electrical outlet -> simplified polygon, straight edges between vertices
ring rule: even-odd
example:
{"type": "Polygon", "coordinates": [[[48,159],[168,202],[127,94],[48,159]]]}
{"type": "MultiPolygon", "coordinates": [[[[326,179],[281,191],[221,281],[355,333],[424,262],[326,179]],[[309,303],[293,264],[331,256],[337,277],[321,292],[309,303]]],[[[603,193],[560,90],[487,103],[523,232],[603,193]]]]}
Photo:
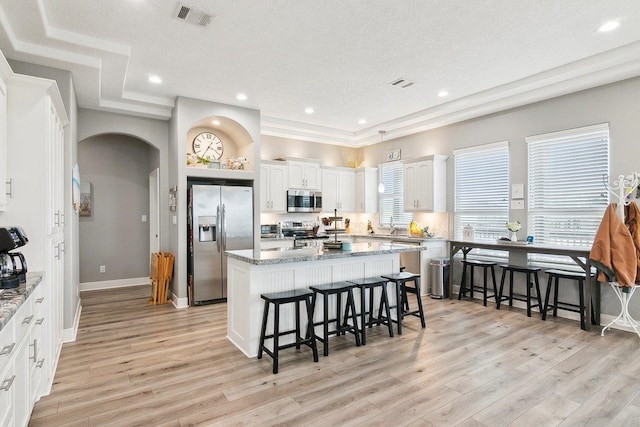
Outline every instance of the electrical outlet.
{"type": "Polygon", "coordinates": [[[106,266],[104,265],[100,265],[99,269],[100,273],[105,273],[106,271],[106,266]]]}
{"type": "Polygon", "coordinates": [[[142,223],[146,223],[147,221],[147,215],[142,215],[141,219],[142,223]]]}

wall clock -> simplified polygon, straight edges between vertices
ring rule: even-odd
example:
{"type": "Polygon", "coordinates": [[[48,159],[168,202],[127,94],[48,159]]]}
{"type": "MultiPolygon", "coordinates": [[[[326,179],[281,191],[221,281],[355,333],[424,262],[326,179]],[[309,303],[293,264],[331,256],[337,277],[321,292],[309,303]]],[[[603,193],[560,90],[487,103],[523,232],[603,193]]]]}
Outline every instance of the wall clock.
{"type": "Polygon", "coordinates": [[[193,151],[198,157],[211,160],[219,160],[222,156],[224,149],[223,143],[218,136],[210,132],[202,132],[195,137],[193,141],[193,151]]]}
{"type": "Polygon", "coordinates": [[[388,151],[386,154],[386,161],[391,161],[400,160],[401,155],[401,151],[400,149],[396,149],[394,150],[388,151]]]}

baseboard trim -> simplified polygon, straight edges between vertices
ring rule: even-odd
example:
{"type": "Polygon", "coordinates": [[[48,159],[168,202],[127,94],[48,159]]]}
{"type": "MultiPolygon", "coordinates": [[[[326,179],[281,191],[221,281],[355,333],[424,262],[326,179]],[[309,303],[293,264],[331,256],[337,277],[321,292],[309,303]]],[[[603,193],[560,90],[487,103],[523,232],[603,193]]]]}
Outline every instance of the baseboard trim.
{"type": "Polygon", "coordinates": [[[114,280],[91,282],[79,283],[79,289],[82,293],[82,291],[94,290],[109,289],[139,285],[150,285],[150,281],[149,277],[141,277],[137,278],[121,279],[114,280]]]}
{"type": "Polygon", "coordinates": [[[79,298],[78,300],[75,314],[72,328],[63,329],[62,343],[74,342],[76,339],[82,308],[81,301],[79,298]]]}
{"type": "Polygon", "coordinates": [[[187,297],[178,298],[175,294],[171,293],[171,299],[172,303],[176,309],[179,309],[188,308],[189,306],[187,297]]]}

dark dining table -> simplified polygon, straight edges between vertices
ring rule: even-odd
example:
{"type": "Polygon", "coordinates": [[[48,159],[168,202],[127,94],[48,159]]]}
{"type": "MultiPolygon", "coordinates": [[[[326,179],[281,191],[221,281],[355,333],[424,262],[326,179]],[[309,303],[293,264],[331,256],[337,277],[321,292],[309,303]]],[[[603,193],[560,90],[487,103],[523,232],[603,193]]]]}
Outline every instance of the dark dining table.
{"type": "MultiPolygon", "coordinates": [[[[455,254],[461,251],[465,261],[470,251],[477,248],[528,254],[532,253],[539,254],[544,254],[569,257],[586,272],[584,288],[583,286],[584,302],[584,318],[589,320],[592,307],[592,296],[594,297],[593,306],[596,326],[600,324],[600,293],[599,288],[594,290],[594,285],[598,285],[596,281],[591,275],[591,264],[589,258],[591,247],[582,247],[552,246],[521,242],[497,241],[482,241],[450,240],[450,249],[449,253],[451,258],[449,280],[449,299],[453,298],[453,288],[454,276],[453,271],[454,265],[453,258],[455,254]]],[[[585,330],[591,330],[591,322],[585,322],[585,330]]]]}

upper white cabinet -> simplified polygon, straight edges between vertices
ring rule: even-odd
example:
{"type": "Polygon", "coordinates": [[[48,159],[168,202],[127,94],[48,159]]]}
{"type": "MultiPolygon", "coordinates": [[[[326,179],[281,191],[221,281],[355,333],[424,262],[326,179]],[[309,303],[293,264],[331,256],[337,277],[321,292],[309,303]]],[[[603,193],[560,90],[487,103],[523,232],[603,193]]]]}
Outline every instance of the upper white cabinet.
{"type": "Polygon", "coordinates": [[[368,167],[356,169],[355,212],[366,213],[376,213],[378,209],[377,200],[378,172],[377,168],[370,168],[368,167]]]}
{"type": "Polygon", "coordinates": [[[332,167],[322,168],[322,185],[323,211],[331,211],[335,209],[345,212],[356,212],[355,196],[356,192],[356,173],[354,169],[332,167]]]}
{"type": "Polygon", "coordinates": [[[11,190],[10,186],[7,182],[6,167],[7,169],[7,149],[6,145],[7,141],[7,91],[6,82],[12,74],[12,72],[5,58],[0,53],[0,213],[6,209],[7,201],[7,193],[11,190]]]}
{"type": "Polygon", "coordinates": [[[288,160],[288,188],[293,189],[315,190],[319,191],[321,188],[321,169],[319,161],[307,160],[288,160]]]}
{"type": "Polygon", "coordinates": [[[442,212],[446,211],[446,156],[436,155],[423,157],[404,164],[404,207],[405,211],[421,211],[442,212]]]}
{"type": "Polygon", "coordinates": [[[38,327],[32,331],[31,358],[36,356],[37,370],[32,366],[32,387],[36,397],[48,393],[52,384],[55,362],[62,346],[62,316],[64,280],[64,128],[69,122],[55,81],[16,74],[7,82],[7,156],[7,176],[12,182],[12,194],[7,203],[7,209],[0,216],[4,224],[22,226],[30,241],[21,250],[28,261],[30,271],[44,271],[44,282],[39,287],[42,293],[34,301],[34,321],[39,320],[38,327]],[[39,350],[34,356],[34,347],[39,350]]]}
{"type": "Polygon", "coordinates": [[[260,208],[261,212],[279,212],[283,213],[287,211],[286,200],[286,194],[288,183],[288,168],[285,162],[276,162],[262,161],[260,167],[260,208]]]}

